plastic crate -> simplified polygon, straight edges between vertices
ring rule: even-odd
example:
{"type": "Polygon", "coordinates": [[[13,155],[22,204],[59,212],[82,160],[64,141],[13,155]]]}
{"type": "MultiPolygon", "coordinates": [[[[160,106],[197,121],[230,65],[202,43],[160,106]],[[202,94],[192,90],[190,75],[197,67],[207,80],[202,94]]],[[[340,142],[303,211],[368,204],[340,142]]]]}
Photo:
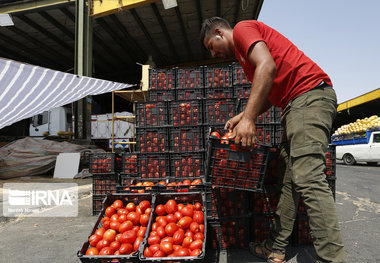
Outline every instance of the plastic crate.
{"type": "Polygon", "coordinates": [[[219,220],[215,222],[210,223],[211,233],[211,237],[213,241],[216,240],[216,242],[213,242],[213,249],[221,250],[240,249],[248,248],[250,240],[250,225],[249,218],[234,218],[236,219],[223,220],[219,220]]]}
{"type": "Polygon", "coordinates": [[[179,100],[195,100],[202,99],[204,96],[203,92],[204,93],[203,89],[199,88],[200,89],[178,89],[176,92],[176,99],[179,100]]]}
{"type": "Polygon", "coordinates": [[[273,146],[280,145],[282,138],[282,129],[281,125],[277,124],[256,124],[256,136],[255,134],[256,142],[254,143],[263,144],[269,144],[273,146]]]}
{"type": "Polygon", "coordinates": [[[223,125],[230,119],[235,116],[237,112],[236,109],[237,101],[234,99],[208,99],[204,101],[203,105],[204,104],[203,108],[204,114],[204,122],[208,124],[209,125],[223,125]]]}
{"type": "MultiPolygon", "coordinates": [[[[256,119],[255,123],[258,124],[281,124],[281,109],[278,107],[276,107],[272,106],[271,108],[264,113],[258,116],[256,119]]],[[[248,99],[240,99],[239,111],[241,112],[244,111],[245,108],[247,104],[248,99]]]]}
{"type": "Polygon", "coordinates": [[[138,171],[137,166],[137,159],[138,157],[136,153],[123,153],[121,159],[120,175],[121,174],[123,174],[131,176],[136,176],[138,171]]]}
{"type": "Polygon", "coordinates": [[[205,82],[205,86],[206,90],[209,88],[232,87],[233,86],[232,75],[232,67],[230,66],[209,67],[208,67],[204,67],[205,82]]]}
{"type": "Polygon", "coordinates": [[[141,128],[159,127],[168,125],[168,121],[167,104],[166,102],[159,102],[151,103],[139,102],[141,103],[136,103],[136,127],[141,128]]]}
{"type": "Polygon", "coordinates": [[[269,185],[278,183],[280,174],[279,173],[280,170],[284,170],[286,168],[281,166],[285,166],[285,162],[284,162],[280,160],[280,149],[277,147],[271,147],[269,151],[268,162],[266,171],[265,180],[264,178],[265,185],[269,185]]]}
{"type": "Polygon", "coordinates": [[[203,68],[201,67],[198,67],[194,68],[178,68],[176,71],[176,88],[177,90],[184,89],[202,89],[204,86],[203,80],[204,82],[203,68]]]}
{"type": "Polygon", "coordinates": [[[246,76],[243,69],[239,63],[233,63],[232,67],[233,75],[233,84],[236,85],[242,85],[249,84],[251,83],[246,76]]]}
{"type": "Polygon", "coordinates": [[[204,191],[205,185],[205,184],[204,180],[199,178],[193,180],[185,179],[171,178],[166,181],[166,185],[160,185],[159,188],[159,192],[162,193],[184,192],[197,192],[204,191]],[[191,184],[196,180],[196,184],[191,184]],[[184,181],[187,181],[185,185],[184,181]]]}
{"type": "Polygon", "coordinates": [[[143,179],[148,178],[165,179],[169,177],[170,175],[170,158],[169,154],[165,153],[161,153],[163,154],[153,154],[145,155],[141,154],[138,159],[138,164],[139,176],[143,179]]]}
{"type": "Polygon", "coordinates": [[[330,190],[331,189],[333,197],[334,197],[334,201],[335,200],[336,194],[336,178],[334,177],[326,177],[330,190]]]}
{"type": "Polygon", "coordinates": [[[326,154],[325,152],[326,162],[326,166],[325,173],[327,177],[332,177],[336,176],[336,145],[330,144],[328,147],[326,154]]]}
{"type": "Polygon", "coordinates": [[[250,202],[253,198],[253,193],[246,191],[237,190],[231,189],[224,189],[222,188],[217,191],[217,199],[216,201],[218,210],[219,218],[220,220],[240,218],[243,217],[247,217],[251,216],[250,202]]]}
{"type": "Polygon", "coordinates": [[[148,93],[148,101],[153,102],[158,102],[175,100],[176,99],[175,90],[171,90],[159,91],[150,90],[148,93]]]}
{"type": "Polygon", "coordinates": [[[169,145],[168,132],[167,128],[136,128],[136,148],[139,153],[143,154],[158,153],[162,153],[169,152],[169,145]]]}
{"type": "Polygon", "coordinates": [[[312,238],[309,223],[308,217],[304,214],[298,214],[296,219],[294,228],[293,232],[294,238],[293,238],[296,245],[303,245],[312,244],[312,238]]]}
{"type": "Polygon", "coordinates": [[[252,208],[252,210],[255,216],[257,215],[261,216],[264,215],[271,214],[276,210],[279,200],[281,191],[280,187],[276,185],[272,185],[270,186],[266,185],[265,187],[266,193],[262,192],[258,192],[254,193],[253,203],[252,208]]]}
{"type": "Polygon", "coordinates": [[[251,223],[251,234],[252,242],[259,243],[263,242],[263,241],[268,239],[272,222],[274,218],[272,214],[268,213],[269,214],[264,214],[260,216],[256,215],[250,219],[251,223]]]}
{"type": "Polygon", "coordinates": [[[152,91],[159,91],[166,90],[170,91],[170,90],[174,91],[175,89],[175,83],[176,73],[175,69],[166,70],[162,69],[156,69],[150,68],[149,71],[149,92],[152,91]]]}
{"type": "Polygon", "coordinates": [[[92,198],[92,215],[97,215],[101,212],[103,205],[103,200],[105,199],[106,195],[93,195],[92,198]]]}
{"type": "Polygon", "coordinates": [[[118,174],[113,173],[111,174],[104,174],[98,175],[100,174],[94,174],[92,178],[93,184],[93,194],[96,195],[106,195],[109,193],[116,193],[116,186],[118,183],[118,174]]]}
{"type": "Polygon", "coordinates": [[[204,164],[204,151],[196,153],[170,153],[171,176],[175,178],[195,179],[199,178],[204,177],[205,173],[204,164]]]}
{"type": "Polygon", "coordinates": [[[184,152],[198,152],[204,149],[203,144],[203,126],[192,126],[194,127],[181,128],[177,127],[169,128],[170,148],[171,152],[183,153],[184,152]]]}
{"type": "Polygon", "coordinates": [[[115,165],[115,160],[116,158],[115,153],[95,153],[90,155],[90,161],[89,170],[91,174],[107,174],[116,172],[115,165]]]}
{"type": "Polygon", "coordinates": [[[218,196],[218,190],[217,188],[213,188],[209,186],[206,185],[205,189],[206,203],[207,215],[209,220],[215,220],[219,219],[218,206],[217,200],[218,196]]]}
{"type": "MultiPolygon", "coordinates": [[[[138,254],[139,250],[134,252],[129,255],[108,255],[85,255],[87,250],[90,246],[88,239],[91,235],[95,234],[96,231],[103,226],[102,220],[105,215],[105,211],[106,207],[110,206],[116,200],[121,200],[125,206],[127,203],[132,202],[137,205],[140,201],[147,200],[153,205],[155,201],[155,195],[147,194],[114,194],[110,195],[107,195],[103,202],[101,211],[94,226],[91,231],[90,234],[78,252],[77,255],[81,262],[86,262],[90,263],[97,262],[138,262],[138,254]]],[[[150,217],[149,222],[152,221],[150,217]]],[[[145,236],[146,238],[147,232],[145,236]]],[[[140,246],[141,249],[141,243],[140,246]]]]}
{"type": "Polygon", "coordinates": [[[204,193],[198,192],[194,192],[190,193],[163,193],[157,194],[153,209],[152,210],[152,217],[148,224],[147,233],[142,244],[140,247],[140,251],[139,256],[140,260],[145,261],[172,261],[176,262],[181,261],[203,261],[206,252],[207,232],[207,210],[204,211],[204,238],[203,242],[202,253],[195,257],[155,257],[157,258],[151,257],[145,257],[143,252],[146,247],[149,246],[147,239],[152,231],[152,225],[155,220],[156,216],[155,211],[156,207],[160,204],[165,204],[168,200],[173,199],[179,204],[181,203],[185,205],[190,203],[193,204],[197,202],[201,203],[204,208],[205,206],[205,197],[204,193]]]}
{"type": "Polygon", "coordinates": [[[175,127],[180,126],[196,126],[202,124],[203,119],[202,116],[202,103],[199,99],[194,101],[177,101],[169,103],[169,114],[170,124],[175,127]]]}
{"type": "MultiPolygon", "coordinates": [[[[249,151],[242,151],[238,145],[234,144],[234,142],[212,136],[210,136],[208,144],[206,175],[206,179],[211,181],[211,184],[216,187],[228,188],[240,190],[255,191],[261,191],[263,187],[263,182],[266,170],[270,146],[256,145],[249,151]]],[[[219,132],[222,137],[228,131],[224,130],[219,132]]]]}
{"type": "Polygon", "coordinates": [[[248,84],[244,85],[238,85],[234,86],[234,94],[235,98],[242,99],[248,99],[250,95],[251,89],[251,84],[248,84]]]}
{"type": "Polygon", "coordinates": [[[121,175],[120,178],[120,185],[117,186],[117,193],[139,193],[152,192],[156,193],[159,192],[159,184],[157,184],[163,180],[161,179],[142,179],[134,177],[129,177],[125,175],[121,175]]]}
{"type": "Polygon", "coordinates": [[[225,99],[230,98],[230,99],[234,98],[234,91],[233,87],[224,87],[220,88],[205,88],[205,98],[208,99],[225,99]]]}

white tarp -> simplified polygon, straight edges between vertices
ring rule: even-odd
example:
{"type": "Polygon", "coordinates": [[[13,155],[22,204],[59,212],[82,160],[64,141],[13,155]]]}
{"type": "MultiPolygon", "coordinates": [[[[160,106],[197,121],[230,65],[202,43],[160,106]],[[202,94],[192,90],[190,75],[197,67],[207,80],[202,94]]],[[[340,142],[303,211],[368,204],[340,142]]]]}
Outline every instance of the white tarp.
{"type": "Polygon", "coordinates": [[[62,72],[5,59],[0,58],[0,129],[16,122],[36,115],[48,110],[74,102],[88,95],[96,95],[106,93],[131,87],[132,85],[76,75],[62,72]]]}

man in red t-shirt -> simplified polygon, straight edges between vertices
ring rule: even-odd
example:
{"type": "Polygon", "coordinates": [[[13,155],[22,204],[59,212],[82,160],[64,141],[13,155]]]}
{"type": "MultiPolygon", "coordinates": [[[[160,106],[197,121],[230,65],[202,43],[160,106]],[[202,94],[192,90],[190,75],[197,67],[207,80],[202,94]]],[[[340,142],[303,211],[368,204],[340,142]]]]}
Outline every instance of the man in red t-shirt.
{"type": "Polygon", "coordinates": [[[267,262],[285,262],[285,249],[292,231],[297,212],[298,200],[301,195],[306,205],[312,234],[318,262],[344,262],[344,251],[333,196],[324,175],[325,163],[325,154],[330,138],[332,124],[336,114],[337,101],[330,78],[318,65],[309,58],[285,37],[272,28],[261,22],[253,20],[239,22],[233,30],[225,19],[215,17],[204,20],[201,31],[201,41],[206,49],[210,51],[213,57],[229,58],[235,56],[242,66],[247,77],[252,83],[251,92],[245,110],[227,122],[225,128],[232,130],[232,138],[243,146],[252,146],[255,141],[255,120],[257,116],[269,109],[272,105],[281,107],[283,111],[281,122],[285,130],[280,153],[281,161],[285,162],[286,167],[282,183],[282,188],[279,202],[275,215],[275,223],[268,239],[261,244],[250,244],[250,252],[267,260],[267,262]]]}

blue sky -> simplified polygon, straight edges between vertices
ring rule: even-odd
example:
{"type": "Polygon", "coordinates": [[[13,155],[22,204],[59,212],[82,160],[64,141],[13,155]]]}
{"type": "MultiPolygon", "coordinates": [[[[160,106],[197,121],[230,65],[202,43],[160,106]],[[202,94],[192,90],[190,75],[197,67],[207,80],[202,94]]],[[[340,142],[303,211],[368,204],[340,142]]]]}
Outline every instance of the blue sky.
{"type": "Polygon", "coordinates": [[[380,0],[320,0],[316,1],[302,0],[265,0],[258,20],[263,22],[272,27],[284,35],[295,44],[308,56],[318,64],[331,78],[336,91],[339,103],[346,101],[376,89],[380,87],[380,0]]]}

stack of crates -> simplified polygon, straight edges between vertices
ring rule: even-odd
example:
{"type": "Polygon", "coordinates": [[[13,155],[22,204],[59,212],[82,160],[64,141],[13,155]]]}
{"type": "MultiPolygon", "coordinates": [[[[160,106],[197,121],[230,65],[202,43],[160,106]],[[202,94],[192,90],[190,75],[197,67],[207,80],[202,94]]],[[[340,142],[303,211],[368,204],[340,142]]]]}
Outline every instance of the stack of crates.
{"type": "Polygon", "coordinates": [[[118,175],[116,171],[117,158],[115,153],[97,153],[90,155],[90,165],[89,170],[92,175],[93,185],[93,215],[98,214],[101,210],[102,206],[102,202],[105,197],[108,193],[116,193],[116,187],[118,183],[118,175]]]}

